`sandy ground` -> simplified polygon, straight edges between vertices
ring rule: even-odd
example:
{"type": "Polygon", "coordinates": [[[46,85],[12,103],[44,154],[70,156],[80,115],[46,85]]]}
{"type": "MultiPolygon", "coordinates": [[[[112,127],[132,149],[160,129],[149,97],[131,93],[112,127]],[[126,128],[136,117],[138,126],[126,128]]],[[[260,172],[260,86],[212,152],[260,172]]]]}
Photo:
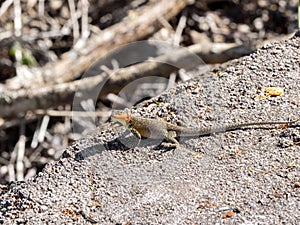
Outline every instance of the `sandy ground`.
{"type": "MultiPolygon", "coordinates": [[[[158,146],[157,140],[142,141],[137,148],[131,136],[119,138],[125,129],[108,124],[106,129],[99,128],[97,133],[77,142],[66,150],[61,160],[49,163],[39,175],[31,180],[2,187],[0,205],[0,223],[9,224],[234,224],[298,224],[300,217],[300,145],[300,122],[290,127],[276,126],[266,126],[253,129],[243,129],[201,137],[180,139],[181,147],[173,151],[166,151],[158,146]]],[[[294,38],[265,46],[249,56],[228,63],[164,93],[160,96],[131,110],[133,113],[151,117],[155,116],[168,117],[173,123],[180,122],[187,126],[212,126],[236,122],[289,120],[300,117],[299,111],[300,97],[299,93],[300,81],[300,32],[294,38]],[[277,96],[266,96],[267,87],[282,87],[285,93],[277,96]]]]}

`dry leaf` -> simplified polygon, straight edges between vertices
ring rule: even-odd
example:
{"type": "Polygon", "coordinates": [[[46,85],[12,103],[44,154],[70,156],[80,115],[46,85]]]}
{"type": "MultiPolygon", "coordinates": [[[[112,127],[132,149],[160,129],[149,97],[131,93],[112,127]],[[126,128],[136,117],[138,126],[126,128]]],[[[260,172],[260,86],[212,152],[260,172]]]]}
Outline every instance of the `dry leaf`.
{"type": "Polygon", "coordinates": [[[267,87],[266,90],[266,94],[273,97],[275,96],[279,96],[283,94],[284,90],[283,88],[279,87],[267,87]]]}
{"type": "Polygon", "coordinates": [[[265,93],[263,93],[255,97],[255,101],[259,101],[270,97],[274,97],[282,95],[284,93],[284,89],[280,87],[268,87],[266,88],[265,89],[265,93]]]}

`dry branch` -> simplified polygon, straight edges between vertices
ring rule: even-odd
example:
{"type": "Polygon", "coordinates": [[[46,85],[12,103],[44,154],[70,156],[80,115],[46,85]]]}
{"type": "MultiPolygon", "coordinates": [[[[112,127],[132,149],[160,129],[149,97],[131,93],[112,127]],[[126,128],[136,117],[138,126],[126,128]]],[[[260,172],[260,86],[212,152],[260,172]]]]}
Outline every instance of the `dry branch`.
{"type": "MultiPolygon", "coordinates": [[[[204,58],[209,56],[208,49],[201,44],[196,44],[187,48],[175,49],[168,53],[155,58],[150,61],[146,61],[135,65],[120,69],[108,77],[106,73],[104,72],[96,76],[84,78],[80,80],[47,86],[45,87],[18,91],[17,93],[14,91],[7,91],[2,87],[2,93],[0,99],[0,117],[9,117],[23,113],[29,110],[33,111],[37,109],[45,109],[72,102],[75,92],[88,93],[94,90],[101,90],[100,94],[100,98],[105,96],[111,92],[116,93],[129,83],[140,78],[150,76],[163,76],[168,77],[170,73],[182,68],[186,69],[190,69],[199,65],[200,60],[195,60],[195,54],[204,58]]],[[[225,46],[232,48],[235,44],[224,44],[220,49],[224,50],[225,46]]],[[[218,44],[212,44],[211,47],[215,49],[220,45],[218,44]]],[[[224,54],[224,51],[221,51],[220,55],[224,54]]]]}
{"type": "Polygon", "coordinates": [[[73,80],[79,77],[81,73],[85,71],[91,64],[101,57],[102,57],[112,49],[124,44],[141,39],[151,34],[161,27],[160,18],[162,17],[168,20],[177,14],[188,4],[189,0],[178,0],[174,1],[164,0],[162,1],[152,1],[144,7],[143,11],[138,15],[130,15],[121,22],[106,29],[98,36],[89,39],[86,46],[80,51],[70,51],[64,58],[59,61],[53,62],[40,69],[40,71],[35,70],[32,77],[26,80],[21,80],[17,77],[7,81],[8,88],[16,89],[23,87],[28,88],[44,86],[45,85],[63,83],[73,80]]]}

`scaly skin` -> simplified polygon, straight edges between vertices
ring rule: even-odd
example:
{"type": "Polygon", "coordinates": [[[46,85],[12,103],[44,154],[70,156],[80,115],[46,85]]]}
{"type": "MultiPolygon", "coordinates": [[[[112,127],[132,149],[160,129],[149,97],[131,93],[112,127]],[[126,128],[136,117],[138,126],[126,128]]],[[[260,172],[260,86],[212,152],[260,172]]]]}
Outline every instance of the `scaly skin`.
{"type": "Polygon", "coordinates": [[[164,139],[169,142],[169,146],[178,146],[179,142],[174,137],[187,137],[200,136],[227,131],[234,130],[250,126],[265,125],[284,124],[289,125],[297,121],[269,121],[257,122],[241,123],[229,125],[221,126],[213,128],[204,128],[184,127],[172,124],[162,120],[163,119],[152,119],[137,117],[130,114],[124,111],[116,111],[111,115],[112,120],[120,123],[124,126],[138,138],[164,139]]]}

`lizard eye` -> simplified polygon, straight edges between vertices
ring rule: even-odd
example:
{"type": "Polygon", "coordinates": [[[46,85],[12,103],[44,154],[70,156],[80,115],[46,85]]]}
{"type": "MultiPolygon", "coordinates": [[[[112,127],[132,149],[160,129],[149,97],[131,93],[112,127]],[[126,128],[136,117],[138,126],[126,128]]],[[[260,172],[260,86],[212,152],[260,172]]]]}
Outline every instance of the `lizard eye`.
{"type": "Polygon", "coordinates": [[[130,110],[127,108],[125,108],[124,111],[127,115],[130,115],[130,110]]]}

